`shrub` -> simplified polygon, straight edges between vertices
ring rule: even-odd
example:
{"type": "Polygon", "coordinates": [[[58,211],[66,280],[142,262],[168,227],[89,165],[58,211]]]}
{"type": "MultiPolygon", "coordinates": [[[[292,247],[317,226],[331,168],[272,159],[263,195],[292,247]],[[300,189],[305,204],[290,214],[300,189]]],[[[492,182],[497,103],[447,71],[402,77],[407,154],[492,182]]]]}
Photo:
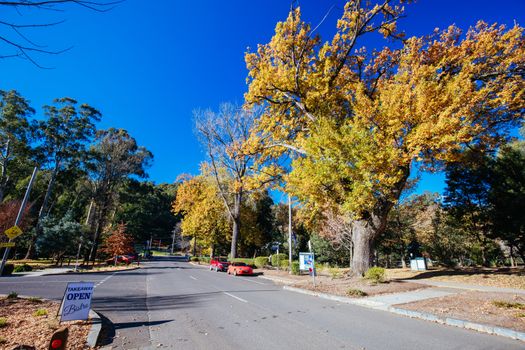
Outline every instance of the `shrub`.
{"type": "Polygon", "coordinates": [[[199,260],[199,258],[194,256],[189,259],[193,262],[198,262],[199,260]]]}
{"type": "Polygon", "coordinates": [[[37,297],[29,297],[27,300],[33,303],[42,303],[42,299],[37,297]]]}
{"type": "Polygon", "coordinates": [[[8,341],[6,339],[0,336],[0,344],[4,344],[8,341]]]}
{"type": "Polygon", "coordinates": [[[237,258],[229,260],[232,262],[242,262],[252,267],[255,267],[254,260],[255,259],[247,258],[237,258]]]}
{"type": "Polygon", "coordinates": [[[0,328],[3,328],[7,326],[8,325],[7,318],[3,317],[0,317],[0,328]]]}
{"type": "Polygon", "coordinates": [[[200,262],[209,263],[210,263],[211,258],[207,256],[201,256],[198,258],[200,262]]]}
{"type": "Polygon", "coordinates": [[[15,267],[14,268],[13,272],[26,272],[31,271],[33,270],[31,266],[27,264],[21,264],[23,265],[18,265],[15,267]]]}
{"type": "Polygon", "coordinates": [[[300,265],[299,261],[292,261],[291,270],[292,274],[297,275],[301,274],[300,273],[300,265]]]}
{"type": "Polygon", "coordinates": [[[7,296],[7,299],[17,299],[18,297],[18,293],[14,291],[10,292],[7,296]]]}
{"type": "Polygon", "coordinates": [[[279,267],[283,269],[288,269],[289,265],[289,261],[287,260],[280,260],[279,267]]]}
{"type": "Polygon", "coordinates": [[[365,278],[369,280],[374,283],[381,283],[385,281],[385,277],[386,273],[385,269],[380,267],[371,267],[365,274],[365,278]]]}
{"type": "Polygon", "coordinates": [[[46,309],[37,309],[33,314],[33,316],[39,317],[42,316],[46,316],[48,313],[46,309]]]}
{"type": "Polygon", "coordinates": [[[494,301],[491,303],[497,307],[501,308],[510,309],[516,309],[525,310],[525,304],[517,302],[498,301],[494,301]]]}
{"type": "Polygon", "coordinates": [[[276,254],[272,255],[271,260],[271,265],[275,267],[280,267],[280,263],[282,260],[286,260],[287,262],[288,257],[286,254],[280,253],[281,254],[276,254]]]}
{"type": "Polygon", "coordinates": [[[346,294],[350,296],[357,297],[362,297],[367,296],[367,293],[361,290],[357,289],[349,288],[351,289],[348,289],[346,294]]]}
{"type": "Polygon", "coordinates": [[[254,263],[257,268],[262,268],[268,264],[268,257],[260,256],[261,257],[257,257],[254,259],[254,263]]]}
{"type": "Polygon", "coordinates": [[[4,268],[2,272],[2,276],[6,276],[11,275],[14,269],[14,265],[12,264],[5,264],[4,268]]]}

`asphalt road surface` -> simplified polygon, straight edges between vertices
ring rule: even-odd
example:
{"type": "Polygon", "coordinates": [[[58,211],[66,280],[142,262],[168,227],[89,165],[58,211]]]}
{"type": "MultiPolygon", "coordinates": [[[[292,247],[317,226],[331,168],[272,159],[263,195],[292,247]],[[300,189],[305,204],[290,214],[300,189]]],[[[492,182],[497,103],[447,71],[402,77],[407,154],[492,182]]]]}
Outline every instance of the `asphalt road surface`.
{"type": "Polygon", "coordinates": [[[440,349],[525,349],[525,343],[505,338],[403,317],[386,312],[359,307],[286,291],[269,281],[255,277],[235,277],[210,271],[205,268],[167,258],[159,258],[155,261],[144,263],[141,269],[117,273],[75,274],[34,277],[0,277],[0,295],[15,291],[22,295],[61,299],[67,281],[94,281],[96,286],[92,307],[111,321],[112,330],[105,341],[114,349],[263,349],[267,350],[286,349],[419,349],[423,350],[440,349]]]}

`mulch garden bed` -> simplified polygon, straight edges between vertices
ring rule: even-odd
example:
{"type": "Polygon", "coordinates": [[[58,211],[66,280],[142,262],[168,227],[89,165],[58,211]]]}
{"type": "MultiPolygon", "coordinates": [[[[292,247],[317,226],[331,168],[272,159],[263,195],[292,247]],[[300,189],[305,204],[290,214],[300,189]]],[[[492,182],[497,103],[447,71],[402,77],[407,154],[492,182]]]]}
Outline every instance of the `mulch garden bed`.
{"type": "Polygon", "coordinates": [[[58,318],[56,316],[60,303],[52,301],[43,300],[36,298],[4,298],[0,299],[0,349],[13,349],[17,346],[22,345],[31,346],[38,350],[43,349],[48,349],[50,339],[53,333],[60,328],[65,327],[69,328],[69,333],[67,345],[67,349],[90,349],[86,344],[87,336],[91,326],[89,321],[74,321],[59,323],[58,318]]]}

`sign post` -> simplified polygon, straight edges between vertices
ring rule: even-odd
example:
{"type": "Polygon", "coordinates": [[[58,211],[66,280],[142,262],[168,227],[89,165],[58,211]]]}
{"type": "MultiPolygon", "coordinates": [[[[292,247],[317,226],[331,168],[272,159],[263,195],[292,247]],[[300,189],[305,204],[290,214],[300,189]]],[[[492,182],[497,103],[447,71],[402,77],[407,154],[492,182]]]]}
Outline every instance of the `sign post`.
{"type": "Polygon", "coordinates": [[[70,282],[67,286],[63,298],[60,311],[60,322],[75,320],[87,320],[89,316],[89,312],[94,288],[94,282],[70,282]]]}
{"type": "MultiPolygon", "coordinates": [[[[13,243],[12,240],[21,234],[22,234],[22,230],[18,226],[22,218],[24,210],[27,204],[29,197],[30,192],[38,170],[37,166],[34,169],[25,194],[18,213],[15,222],[14,226],[4,232],[9,237],[9,243],[13,243]]],[[[6,246],[3,257],[0,266],[0,276],[2,275],[4,267],[7,261],[9,254],[10,250],[10,246],[6,246]]]]}

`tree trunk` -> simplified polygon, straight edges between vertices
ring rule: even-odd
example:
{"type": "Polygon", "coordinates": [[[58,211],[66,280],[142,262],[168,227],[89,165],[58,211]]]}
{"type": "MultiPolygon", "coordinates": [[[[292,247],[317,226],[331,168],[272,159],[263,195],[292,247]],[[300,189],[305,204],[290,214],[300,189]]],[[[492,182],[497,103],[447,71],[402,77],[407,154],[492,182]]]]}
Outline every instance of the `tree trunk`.
{"type": "Polygon", "coordinates": [[[509,251],[510,249],[509,254],[511,267],[515,267],[516,266],[515,264],[513,250],[513,246],[511,245],[510,244],[509,251]]]}
{"type": "Polygon", "coordinates": [[[5,191],[7,184],[7,171],[8,159],[10,151],[10,140],[8,139],[6,143],[5,150],[5,154],[1,157],[3,158],[1,166],[2,169],[0,177],[0,203],[3,202],[5,191]]]}
{"type": "Polygon", "coordinates": [[[372,248],[373,241],[376,236],[376,230],[365,220],[354,221],[353,230],[353,234],[352,238],[354,250],[353,252],[352,267],[352,271],[356,276],[361,276],[370,268],[373,257],[372,254],[373,253],[372,248]]]}
{"type": "Polygon", "coordinates": [[[242,191],[235,194],[234,205],[232,212],[232,233],[231,250],[230,254],[232,259],[237,258],[237,244],[240,234],[240,210],[242,198],[242,191]]]}
{"type": "Polygon", "coordinates": [[[401,256],[401,260],[402,268],[405,269],[407,268],[406,261],[406,257],[403,253],[401,256]]]}
{"type": "Polygon", "coordinates": [[[42,232],[42,220],[46,217],[47,213],[48,206],[49,200],[51,196],[55,182],[59,167],[59,163],[58,161],[51,175],[51,177],[40,209],[35,230],[35,232],[30,239],[29,246],[24,259],[29,259],[32,257],[33,253],[34,244],[37,238],[42,232]]]}

